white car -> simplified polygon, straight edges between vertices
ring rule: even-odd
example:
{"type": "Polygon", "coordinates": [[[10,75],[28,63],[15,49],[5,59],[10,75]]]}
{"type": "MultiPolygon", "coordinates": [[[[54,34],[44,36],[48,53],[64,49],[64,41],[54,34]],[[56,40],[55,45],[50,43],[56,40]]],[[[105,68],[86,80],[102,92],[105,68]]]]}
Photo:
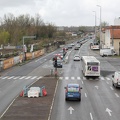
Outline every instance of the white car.
{"type": "Polygon", "coordinates": [[[80,61],[80,56],[79,55],[75,55],[73,60],[76,61],[80,61]]]}

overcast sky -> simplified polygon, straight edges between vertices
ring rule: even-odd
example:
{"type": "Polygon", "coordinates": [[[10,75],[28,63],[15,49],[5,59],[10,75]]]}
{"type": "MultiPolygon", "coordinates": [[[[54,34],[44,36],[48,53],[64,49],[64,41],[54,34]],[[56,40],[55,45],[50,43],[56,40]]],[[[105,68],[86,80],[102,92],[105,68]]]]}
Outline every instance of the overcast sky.
{"type": "Polygon", "coordinates": [[[99,25],[100,21],[100,7],[99,7],[95,5],[100,5],[101,7],[101,17],[102,21],[105,21],[110,24],[108,25],[113,25],[114,23],[114,19],[120,17],[120,0],[0,0],[0,17],[2,17],[3,19],[4,14],[12,13],[15,17],[16,16],[23,14],[29,14],[32,16],[33,16],[38,13],[39,13],[41,17],[45,23],[51,23],[57,26],[91,26],[95,25],[95,12],[92,11],[96,11],[97,25],[99,25]]]}

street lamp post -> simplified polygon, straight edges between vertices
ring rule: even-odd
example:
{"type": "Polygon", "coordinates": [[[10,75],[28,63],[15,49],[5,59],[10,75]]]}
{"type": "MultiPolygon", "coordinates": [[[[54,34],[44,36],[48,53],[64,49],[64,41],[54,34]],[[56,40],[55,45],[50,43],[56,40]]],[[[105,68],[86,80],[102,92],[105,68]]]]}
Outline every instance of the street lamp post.
{"type": "Polygon", "coordinates": [[[100,8],[100,48],[101,46],[101,6],[100,5],[96,5],[100,8]]]}
{"type": "Polygon", "coordinates": [[[96,41],[96,11],[92,11],[95,13],[95,43],[96,41]]]}

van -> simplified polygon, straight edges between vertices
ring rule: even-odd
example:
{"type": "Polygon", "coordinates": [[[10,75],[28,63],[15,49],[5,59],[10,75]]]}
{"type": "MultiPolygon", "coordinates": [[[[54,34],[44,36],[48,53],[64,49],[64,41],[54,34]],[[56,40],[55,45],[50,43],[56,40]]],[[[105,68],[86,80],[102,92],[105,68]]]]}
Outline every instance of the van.
{"type": "Polygon", "coordinates": [[[118,87],[120,87],[120,71],[116,71],[114,74],[113,76],[112,74],[112,85],[117,88],[118,87]]]}
{"type": "Polygon", "coordinates": [[[104,49],[100,49],[100,54],[102,57],[107,56],[112,56],[117,55],[115,51],[113,50],[115,49],[107,48],[102,48],[104,49]]]}

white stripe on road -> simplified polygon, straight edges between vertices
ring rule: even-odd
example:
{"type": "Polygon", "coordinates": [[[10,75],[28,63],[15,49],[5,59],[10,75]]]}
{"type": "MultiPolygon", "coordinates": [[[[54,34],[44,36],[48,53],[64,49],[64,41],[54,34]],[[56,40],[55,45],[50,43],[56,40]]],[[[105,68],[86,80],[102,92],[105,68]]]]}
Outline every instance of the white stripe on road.
{"type": "Polygon", "coordinates": [[[85,92],[85,97],[87,97],[87,94],[85,92]]]}
{"type": "Polygon", "coordinates": [[[32,77],[33,76],[29,76],[24,79],[28,79],[32,77]]]}
{"type": "Polygon", "coordinates": [[[73,80],[76,78],[72,77],[70,78],[73,80]]]}
{"type": "Polygon", "coordinates": [[[91,120],[93,120],[93,117],[91,112],[90,115],[91,120]]]}
{"type": "Polygon", "coordinates": [[[106,80],[102,77],[100,77],[101,80],[106,80]]]}
{"type": "Polygon", "coordinates": [[[70,79],[68,78],[70,77],[65,77],[66,80],[70,79]]]}
{"type": "Polygon", "coordinates": [[[36,76],[33,77],[33,78],[30,79],[34,79],[38,77],[36,76]]]}
{"type": "Polygon", "coordinates": [[[106,77],[107,80],[110,80],[110,78],[106,77]]]}
{"type": "Polygon", "coordinates": [[[110,87],[112,91],[113,89],[114,91],[113,87],[110,87]]]}
{"type": "Polygon", "coordinates": [[[63,80],[63,77],[59,77],[60,80],[63,80]]]}
{"type": "Polygon", "coordinates": [[[17,79],[21,77],[19,76],[18,76],[12,79],[17,79]]]}
{"type": "Polygon", "coordinates": [[[26,77],[27,76],[24,76],[22,77],[18,79],[22,79],[26,77]]]}
{"type": "Polygon", "coordinates": [[[16,76],[11,76],[13,77],[9,77],[8,79],[11,79],[16,76]]]}
{"type": "Polygon", "coordinates": [[[84,83],[81,79],[82,84],[84,84],[84,83]]]}
{"type": "Polygon", "coordinates": [[[41,76],[36,79],[38,80],[42,78],[44,77],[41,76]]]}
{"type": "Polygon", "coordinates": [[[7,77],[3,77],[2,79],[6,79],[10,76],[5,76],[7,77]]]}
{"type": "Polygon", "coordinates": [[[79,80],[82,78],[78,77],[76,78],[79,80]]]}
{"type": "Polygon", "coordinates": [[[118,97],[120,96],[116,93],[115,92],[116,97],[118,97]]]}

